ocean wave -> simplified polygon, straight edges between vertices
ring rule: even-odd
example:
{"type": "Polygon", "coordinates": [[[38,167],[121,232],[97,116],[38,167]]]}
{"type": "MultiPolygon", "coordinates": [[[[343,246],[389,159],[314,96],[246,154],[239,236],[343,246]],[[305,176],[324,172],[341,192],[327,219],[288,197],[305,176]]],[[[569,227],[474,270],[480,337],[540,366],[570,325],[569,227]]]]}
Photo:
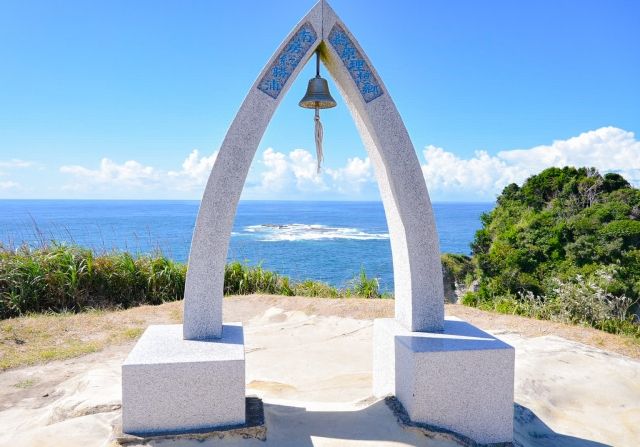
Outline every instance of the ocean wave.
{"type": "Polygon", "coordinates": [[[335,227],[317,224],[299,224],[298,223],[281,225],[275,224],[265,224],[248,226],[244,228],[244,232],[257,236],[261,241],[304,241],[346,239],[355,240],[381,240],[390,238],[388,233],[367,233],[356,228],[342,227],[335,227]]]}

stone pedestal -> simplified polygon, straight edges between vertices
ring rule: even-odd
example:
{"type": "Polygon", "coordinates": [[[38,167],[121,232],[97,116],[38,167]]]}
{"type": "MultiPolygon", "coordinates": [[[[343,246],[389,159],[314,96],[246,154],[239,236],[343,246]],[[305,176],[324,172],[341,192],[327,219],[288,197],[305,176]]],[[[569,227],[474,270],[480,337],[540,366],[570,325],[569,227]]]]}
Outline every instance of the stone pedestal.
{"type": "Polygon", "coordinates": [[[394,319],[377,319],[374,324],[374,354],[373,377],[374,394],[378,396],[394,394],[403,405],[412,421],[442,428],[461,434],[479,443],[492,443],[511,442],[513,438],[513,409],[515,352],[512,347],[466,322],[453,318],[446,318],[443,332],[409,332],[394,319]]]}
{"type": "Polygon", "coordinates": [[[122,365],[122,421],[124,433],[144,436],[168,433],[183,433],[245,424],[245,361],[243,331],[241,323],[223,324],[222,338],[202,341],[183,340],[183,325],[155,325],[149,326],[122,365]]]}

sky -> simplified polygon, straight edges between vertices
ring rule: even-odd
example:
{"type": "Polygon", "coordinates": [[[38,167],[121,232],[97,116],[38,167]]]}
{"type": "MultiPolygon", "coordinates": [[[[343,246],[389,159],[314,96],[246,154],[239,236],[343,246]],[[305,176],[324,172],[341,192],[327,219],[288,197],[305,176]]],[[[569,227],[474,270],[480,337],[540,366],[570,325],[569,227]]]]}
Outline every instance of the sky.
{"type": "MultiPolygon", "coordinates": [[[[226,131],[252,83],[283,39],[314,4],[314,0],[148,1],[0,0],[0,198],[105,199],[199,199],[226,131]]],[[[402,116],[416,150],[432,201],[492,201],[508,183],[519,182],[549,166],[594,166],[604,172],[618,172],[640,187],[640,2],[633,0],[519,0],[438,0],[412,1],[334,0],[329,2],[362,46],[386,86],[402,116]]],[[[243,192],[243,199],[322,200],[380,200],[373,169],[347,108],[331,79],[330,88],[339,106],[323,112],[325,160],[321,174],[316,174],[312,111],[297,107],[315,67],[309,62],[279,106],[259,146],[243,192]]]]}

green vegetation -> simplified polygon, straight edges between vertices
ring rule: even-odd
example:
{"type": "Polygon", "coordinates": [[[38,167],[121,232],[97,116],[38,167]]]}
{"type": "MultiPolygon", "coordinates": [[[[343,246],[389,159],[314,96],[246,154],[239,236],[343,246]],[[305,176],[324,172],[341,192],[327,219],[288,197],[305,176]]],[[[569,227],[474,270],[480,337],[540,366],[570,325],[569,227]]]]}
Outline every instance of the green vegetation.
{"type": "Polygon", "coordinates": [[[162,256],[146,256],[134,257],[127,253],[114,253],[99,255],[88,249],[58,244],[35,249],[24,247],[17,250],[0,250],[0,318],[6,318],[32,312],[53,312],[78,311],[93,308],[104,308],[129,307],[142,304],[156,304],[181,298],[183,294],[186,270],[185,266],[162,256]]]}
{"type": "Polygon", "coordinates": [[[289,296],[323,297],[328,298],[346,298],[350,297],[369,298],[382,298],[391,297],[391,295],[381,294],[379,290],[379,283],[377,278],[369,278],[362,267],[359,274],[349,282],[348,287],[344,289],[339,289],[321,281],[309,280],[298,282],[291,281],[288,277],[279,275],[274,272],[263,269],[261,265],[252,267],[236,261],[225,266],[225,277],[224,294],[229,295],[239,295],[257,293],[273,294],[289,296]]]}
{"type": "Polygon", "coordinates": [[[225,266],[224,294],[229,295],[239,295],[256,293],[279,294],[289,296],[294,295],[289,283],[289,279],[271,271],[265,270],[259,265],[255,267],[250,267],[239,262],[234,262],[225,266]]]}
{"type": "Polygon", "coordinates": [[[457,254],[452,254],[446,253],[441,255],[445,301],[454,303],[458,301],[458,294],[460,291],[470,287],[474,280],[474,267],[472,259],[468,256],[457,254]]]}
{"type": "Polygon", "coordinates": [[[377,278],[368,278],[365,271],[363,267],[362,267],[359,275],[352,281],[353,291],[353,295],[368,298],[380,298],[381,296],[379,292],[379,283],[377,278]]]}
{"type": "Polygon", "coordinates": [[[452,280],[459,285],[472,283],[474,277],[474,268],[471,257],[458,254],[452,254],[446,253],[441,255],[441,260],[444,274],[450,276],[452,280]]]}
{"type": "MultiPolygon", "coordinates": [[[[37,249],[27,247],[11,250],[0,247],[0,319],[22,315],[33,312],[74,312],[91,309],[127,308],[143,304],[155,304],[182,299],[186,275],[186,265],[175,262],[159,254],[138,256],[120,252],[97,254],[85,248],[54,243],[37,249]]],[[[377,279],[368,277],[363,269],[344,291],[318,281],[291,282],[289,278],[264,269],[260,266],[253,267],[237,262],[226,265],[224,291],[226,295],[260,293],[292,296],[357,297],[376,298],[381,297],[377,279]]]]}
{"type": "Polygon", "coordinates": [[[482,216],[483,228],[477,232],[472,246],[475,275],[478,281],[478,290],[465,294],[463,303],[488,309],[592,326],[613,333],[625,333],[640,337],[640,326],[634,313],[640,296],[640,190],[632,187],[622,176],[612,173],[602,176],[594,168],[548,168],[526,180],[522,187],[515,184],[508,185],[499,197],[495,209],[482,216]]]}
{"type": "Polygon", "coordinates": [[[25,379],[23,380],[18,382],[13,385],[14,387],[22,389],[26,389],[30,388],[38,382],[34,379],[25,379]]]}

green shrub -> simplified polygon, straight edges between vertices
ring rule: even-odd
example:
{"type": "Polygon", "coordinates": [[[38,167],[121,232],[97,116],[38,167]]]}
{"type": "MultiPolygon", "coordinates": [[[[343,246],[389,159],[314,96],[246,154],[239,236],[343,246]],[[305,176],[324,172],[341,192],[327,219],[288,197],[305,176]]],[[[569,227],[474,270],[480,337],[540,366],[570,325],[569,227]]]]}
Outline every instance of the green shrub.
{"type": "Polygon", "coordinates": [[[606,291],[607,285],[612,278],[611,273],[605,270],[598,270],[588,278],[578,275],[569,281],[554,280],[555,285],[554,294],[545,296],[538,296],[529,291],[522,293],[517,297],[509,296],[496,298],[489,300],[480,300],[478,294],[470,294],[462,301],[465,304],[502,313],[514,314],[566,323],[590,326],[612,333],[629,335],[640,338],[640,327],[631,311],[633,301],[625,296],[616,296],[606,291]]]}
{"type": "Polygon", "coordinates": [[[442,267],[445,302],[457,302],[461,293],[474,282],[474,265],[472,259],[468,256],[457,254],[446,253],[441,255],[441,261],[442,267]]]}
{"type": "Polygon", "coordinates": [[[109,253],[97,256],[91,250],[58,244],[54,244],[38,249],[23,248],[13,251],[0,248],[0,319],[32,312],[52,312],[78,311],[89,308],[124,307],[145,303],[157,304],[178,299],[183,295],[186,267],[161,256],[142,256],[134,258],[129,253],[109,253]]]}
{"type": "Polygon", "coordinates": [[[263,269],[261,265],[254,267],[250,267],[239,262],[233,262],[225,266],[224,294],[250,294],[259,292],[275,294],[280,292],[280,286],[281,280],[277,274],[263,269]]]}
{"type": "Polygon", "coordinates": [[[294,291],[293,295],[312,297],[323,297],[336,298],[344,295],[341,291],[323,282],[310,280],[306,280],[295,284],[293,291],[294,291]]]}
{"type": "Polygon", "coordinates": [[[618,174],[601,175],[593,168],[564,167],[547,169],[527,179],[521,187],[515,184],[507,186],[498,198],[496,208],[482,216],[482,228],[476,233],[472,250],[479,289],[462,300],[467,304],[501,311],[588,325],[614,332],[640,326],[633,314],[640,296],[640,192],[618,174]]]}
{"type": "Polygon", "coordinates": [[[610,320],[627,321],[630,317],[630,308],[635,303],[624,295],[618,296],[606,291],[616,271],[611,269],[607,270],[602,269],[587,277],[578,275],[570,281],[565,281],[556,280],[556,288],[545,298],[545,304],[550,310],[550,318],[565,322],[596,326],[610,320]]]}
{"type": "MultiPolygon", "coordinates": [[[[17,250],[10,250],[0,246],[0,318],[8,318],[32,312],[76,312],[88,309],[123,308],[144,304],[154,304],[183,299],[187,266],[173,261],[160,254],[135,256],[125,252],[115,252],[99,254],[84,248],[54,243],[37,249],[22,246],[17,250]]],[[[237,295],[257,293],[319,297],[343,297],[354,296],[370,298],[381,298],[377,278],[368,278],[364,270],[352,282],[352,289],[339,290],[325,283],[309,280],[297,283],[291,282],[289,278],[264,269],[261,265],[251,266],[238,262],[232,262],[225,267],[224,293],[237,295]]]]}
{"type": "Polygon", "coordinates": [[[377,278],[369,278],[366,273],[364,268],[362,267],[358,276],[351,281],[351,285],[350,290],[353,290],[353,295],[366,298],[380,298],[381,296],[379,289],[379,282],[377,278]]]}

